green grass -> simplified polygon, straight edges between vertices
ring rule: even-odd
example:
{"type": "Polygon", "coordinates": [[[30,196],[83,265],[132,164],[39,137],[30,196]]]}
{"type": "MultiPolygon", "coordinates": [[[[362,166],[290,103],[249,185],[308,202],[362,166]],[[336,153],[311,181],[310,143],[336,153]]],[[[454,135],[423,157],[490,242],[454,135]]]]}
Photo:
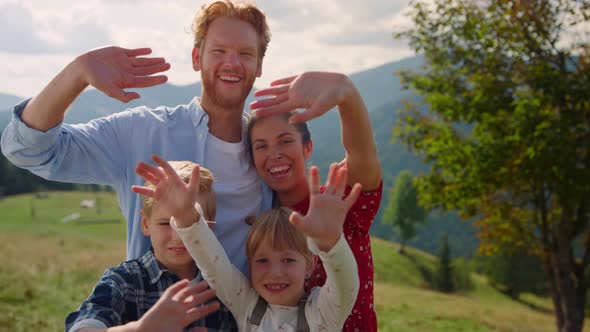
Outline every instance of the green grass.
{"type": "MultiPolygon", "coordinates": [[[[108,266],[118,265],[125,257],[125,223],[113,194],[101,193],[101,213],[97,214],[95,209],[82,209],[79,202],[84,199],[96,199],[95,193],[55,192],[46,199],[32,199],[31,195],[14,196],[0,200],[0,308],[0,331],[62,331],[65,317],[87,297],[96,282],[108,266]],[[73,222],[63,223],[62,217],[78,211],[82,220],[122,220],[115,224],[77,224],[73,222]],[[31,203],[34,207],[34,218],[31,217],[31,203]]],[[[372,247],[375,265],[375,301],[380,331],[555,331],[550,299],[525,294],[524,301],[533,304],[535,309],[525,303],[513,301],[489,286],[484,277],[473,275],[475,289],[461,294],[444,294],[430,290],[428,279],[434,270],[436,258],[412,248],[407,248],[407,255],[400,255],[396,244],[372,238],[372,247]]]]}

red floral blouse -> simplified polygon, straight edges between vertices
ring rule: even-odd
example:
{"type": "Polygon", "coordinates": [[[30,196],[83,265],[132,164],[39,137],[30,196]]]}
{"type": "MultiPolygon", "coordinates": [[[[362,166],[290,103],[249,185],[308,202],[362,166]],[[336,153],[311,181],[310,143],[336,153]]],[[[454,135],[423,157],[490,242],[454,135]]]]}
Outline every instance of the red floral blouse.
{"type": "MultiPolygon", "coordinates": [[[[348,212],[344,225],[343,233],[355,257],[358,267],[360,283],[360,287],[357,299],[350,315],[346,321],[342,330],[344,332],[377,332],[377,321],[374,306],[373,293],[374,269],[370,243],[369,229],[378,211],[381,202],[383,182],[374,191],[362,192],[355,203],[348,212]]],[[[305,289],[308,293],[314,286],[322,286],[326,280],[326,274],[321,261],[319,259],[315,269],[305,284],[305,289]]],[[[303,214],[307,213],[309,206],[309,196],[291,208],[303,214]]],[[[348,185],[344,196],[348,196],[352,188],[348,185]]],[[[321,193],[325,188],[321,186],[321,193]]]]}

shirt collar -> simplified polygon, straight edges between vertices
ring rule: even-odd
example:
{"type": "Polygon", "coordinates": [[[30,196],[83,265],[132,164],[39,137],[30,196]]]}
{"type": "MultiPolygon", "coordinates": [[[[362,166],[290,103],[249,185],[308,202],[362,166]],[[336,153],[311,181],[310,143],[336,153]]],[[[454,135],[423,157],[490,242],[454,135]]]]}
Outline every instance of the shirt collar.
{"type": "Polygon", "coordinates": [[[201,98],[199,97],[194,97],[190,104],[189,105],[191,119],[193,123],[193,124],[196,128],[202,124],[207,125],[208,123],[208,116],[204,109],[200,106],[201,98]]]}
{"type": "Polygon", "coordinates": [[[142,266],[147,272],[149,280],[152,285],[157,283],[161,279],[164,274],[173,274],[169,270],[163,267],[157,260],[153,253],[153,248],[149,248],[151,249],[138,260],[142,266]]]}

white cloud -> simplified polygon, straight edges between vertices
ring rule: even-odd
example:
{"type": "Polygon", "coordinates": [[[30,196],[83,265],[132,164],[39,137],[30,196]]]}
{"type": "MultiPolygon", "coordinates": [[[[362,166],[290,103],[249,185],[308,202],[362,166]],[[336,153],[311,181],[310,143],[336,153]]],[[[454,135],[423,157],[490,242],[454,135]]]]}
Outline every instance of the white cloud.
{"type": "MultiPolygon", "coordinates": [[[[131,48],[150,46],[154,51],[154,55],[165,57],[173,68],[167,73],[172,84],[190,84],[200,79],[200,75],[192,70],[191,59],[192,36],[190,30],[191,23],[195,13],[205,1],[178,0],[174,1],[96,0],[77,2],[62,0],[46,1],[36,0],[9,2],[0,0],[0,71],[5,74],[0,76],[0,91],[24,96],[34,94],[78,54],[86,50],[108,44],[113,44],[131,48]]],[[[407,4],[408,0],[390,1],[372,0],[259,0],[257,5],[267,13],[272,38],[263,68],[263,77],[256,81],[256,87],[265,86],[275,79],[307,70],[322,70],[352,73],[392,61],[411,54],[405,45],[393,39],[392,33],[401,8],[407,4]]]]}
{"type": "Polygon", "coordinates": [[[94,47],[98,44],[110,44],[110,33],[102,27],[100,20],[92,14],[93,10],[89,4],[61,6],[59,2],[51,2],[51,7],[44,7],[23,2],[7,2],[0,5],[0,51],[11,53],[31,54],[48,53],[63,53],[74,52],[78,53],[94,47]]]}
{"type": "Polygon", "coordinates": [[[0,5],[0,49],[7,52],[16,53],[30,53],[40,51],[48,47],[36,31],[32,15],[28,9],[19,3],[8,3],[0,5]]]}

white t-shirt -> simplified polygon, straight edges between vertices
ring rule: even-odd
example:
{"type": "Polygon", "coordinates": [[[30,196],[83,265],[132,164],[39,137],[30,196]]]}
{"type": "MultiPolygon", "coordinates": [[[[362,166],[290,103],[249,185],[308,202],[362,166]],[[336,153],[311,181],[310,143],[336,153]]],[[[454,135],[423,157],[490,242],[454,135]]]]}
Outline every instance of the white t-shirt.
{"type": "Polygon", "coordinates": [[[206,141],[205,152],[206,167],[211,170],[215,178],[213,186],[217,202],[216,224],[213,231],[221,243],[231,261],[244,275],[249,276],[249,270],[245,254],[245,243],[250,226],[245,223],[245,216],[256,216],[260,209],[262,202],[262,190],[261,181],[257,174],[255,167],[249,161],[243,141],[239,143],[230,143],[223,141],[209,133],[206,141]]]}

